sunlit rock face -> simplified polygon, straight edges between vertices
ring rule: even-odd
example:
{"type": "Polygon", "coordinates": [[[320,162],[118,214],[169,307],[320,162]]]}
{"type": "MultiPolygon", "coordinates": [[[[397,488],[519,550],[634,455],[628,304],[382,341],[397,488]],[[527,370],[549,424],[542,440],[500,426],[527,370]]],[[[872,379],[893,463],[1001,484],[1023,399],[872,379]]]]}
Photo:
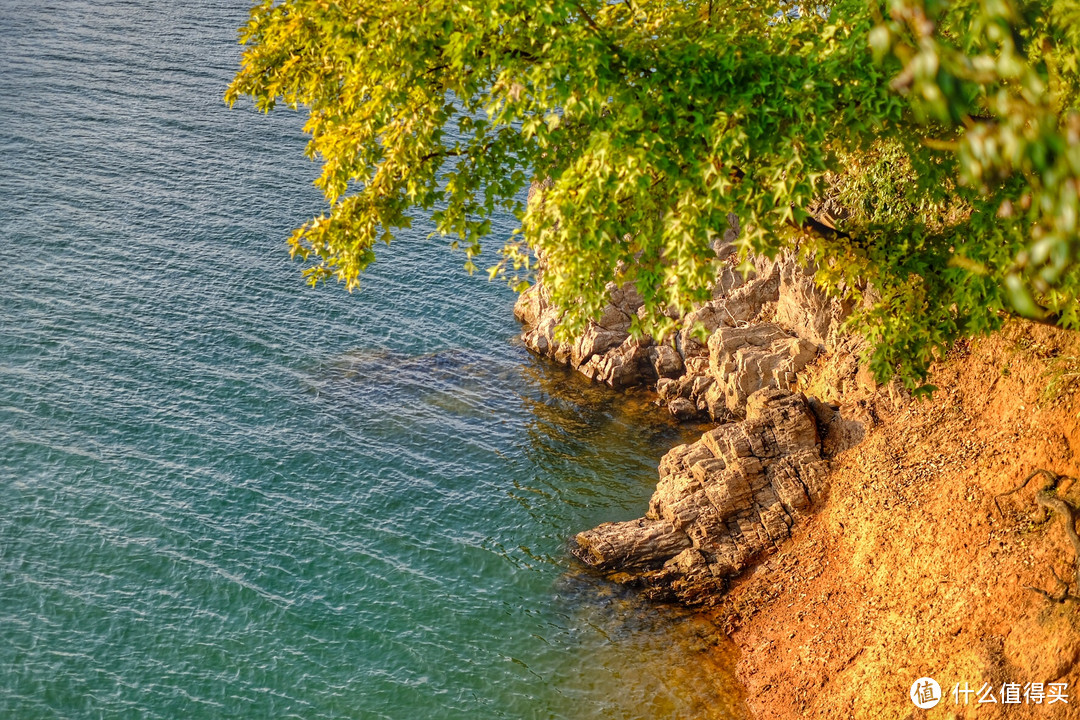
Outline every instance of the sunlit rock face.
{"type": "Polygon", "coordinates": [[[727,243],[716,248],[721,259],[711,299],[680,318],[680,329],[662,342],[647,336],[635,338],[629,333],[632,320],[641,310],[644,301],[631,285],[608,284],[609,301],[600,318],[572,341],[559,341],[555,335],[563,313],[553,304],[542,280],[520,295],[514,312],[524,326],[522,340],[530,350],[571,366],[590,379],[618,389],[641,386],[656,390],[660,404],[681,420],[726,421],[742,417],[747,396],[762,388],[793,389],[797,374],[822,350],[833,347],[841,337],[840,326],[852,309],[846,304],[827,297],[814,284],[811,276],[792,253],[775,260],[755,259],[755,270],[745,279],[735,268],[734,246],[727,243]]]}
{"type": "Polygon", "coordinates": [[[751,257],[752,272],[740,273],[735,241],[739,231],[737,219],[729,216],[729,230],[716,242],[717,268],[710,299],[679,318],[679,328],[664,340],[630,335],[633,318],[641,313],[644,300],[631,284],[607,284],[608,302],[600,317],[570,342],[555,338],[563,312],[552,303],[541,272],[540,281],[520,296],[514,312],[524,326],[522,340],[530,350],[572,367],[590,379],[618,389],[641,387],[655,390],[658,403],[680,420],[719,423],[694,443],[673,448],[659,464],[660,480],[645,517],[626,522],[605,524],[575,536],[571,549],[583,562],[616,581],[641,588],[647,596],[705,605],[719,598],[730,579],[789,537],[792,526],[822,500],[827,488],[827,463],[821,451],[833,452],[861,438],[861,424],[843,416],[839,408],[798,393],[800,373],[822,352],[849,356],[857,366],[858,339],[843,335],[842,326],[852,309],[851,304],[828,297],[813,282],[813,268],[805,266],[793,251],[773,259],[751,257]]]}
{"type": "Polygon", "coordinates": [[[806,398],[774,387],[755,391],[745,402],[746,419],[716,427],[691,444],[678,446],[665,455],[660,464],[660,480],[645,517],[621,523],[606,523],[574,537],[573,553],[584,562],[623,583],[639,586],[652,598],[674,599],[690,604],[709,604],[725,589],[727,580],[788,537],[792,524],[822,500],[827,490],[827,462],[822,458],[816,418],[806,398]]]}

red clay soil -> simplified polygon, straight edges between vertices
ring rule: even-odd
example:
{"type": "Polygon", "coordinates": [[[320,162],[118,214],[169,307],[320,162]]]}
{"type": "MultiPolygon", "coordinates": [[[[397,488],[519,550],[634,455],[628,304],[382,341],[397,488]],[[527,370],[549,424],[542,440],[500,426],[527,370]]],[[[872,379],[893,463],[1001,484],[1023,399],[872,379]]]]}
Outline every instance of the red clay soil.
{"type": "MultiPolygon", "coordinates": [[[[1080,336],[1018,321],[997,336],[975,342],[939,364],[931,380],[939,389],[930,400],[914,401],[850,376],[844,384],[828,357],[811,374],[805,391],[859,413],[871,423],[864,441],[833,458],[832,489],[824,509],[799,527],[786,547],[736,584],[720,609],[719,620],[730,628],[741,651],[737,674],[747,689],[749,706],[759,720],[910,718],[1080,718],[1080,602],[1052,602],[1028,587],[1056,591],[1054,574],[1072,580],[1076,561],[1062,515],[1039,510],[1034,497],[1047,481],[1037,476],[1025,489],[1000,500],[1003,515],[996,509],[994,497],[1011,489],[1038,467],[1063,476],[1080,477],[1080,336]],[[918,710],[908,696],[913,681],[926,675],[937,680],[944,696],[934,709],[918,710]],[[1048,704],[1050,683],[1067,683],[1068,703],[1048,704]],[[1019,683],[1020,703],[1001,703],[1005,683],[1019,683]],[[1044,683],[1042,705],[1022,694],[1027,683],[1044,683]],[[957,683],[976,692],[957,705],[951,692],[957,683]],[[977,702],[992,687],[997,703],[977,702]]],[[[1057,494],[1080,508],[1080,482],[1064,481],[1057,494]]]]}

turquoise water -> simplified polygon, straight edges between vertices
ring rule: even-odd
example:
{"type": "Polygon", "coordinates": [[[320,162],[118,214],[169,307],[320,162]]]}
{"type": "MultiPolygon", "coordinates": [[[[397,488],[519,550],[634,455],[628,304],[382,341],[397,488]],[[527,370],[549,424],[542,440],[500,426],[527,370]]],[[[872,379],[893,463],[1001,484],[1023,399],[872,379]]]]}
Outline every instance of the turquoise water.
{"type": "Polygon", "coordinates": [[[512,292],[462,272],[462,261],[420,230],[388,250],[358,295],[304,286],[283,242],[293,227],[321,209],[297,114],[226,110],[220,98],[239,58],[235,30],[246,18],[245,2],[66,1],[31,4],[0,0],[0,232],[7,243],[0,269],[0,718],[733,718],[737,704],[723,651],[703,651],[712,630],[703,620],[638,602],[576,569],[565,548],[569,534],[602,521],[638,516],[654,486],[656,460],[685,433],[641,401],[605,391],[533,357],[513,342],[512,292]]]}

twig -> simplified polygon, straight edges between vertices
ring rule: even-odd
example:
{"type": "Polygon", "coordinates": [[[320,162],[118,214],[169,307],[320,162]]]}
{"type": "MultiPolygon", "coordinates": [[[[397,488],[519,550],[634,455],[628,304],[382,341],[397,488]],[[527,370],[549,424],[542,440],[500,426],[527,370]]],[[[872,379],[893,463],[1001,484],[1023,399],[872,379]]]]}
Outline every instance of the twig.
{"type": "Polygon", "coordinates": [[[594,33],[608,48],[612,53],[623,69],[628,71],[629,66],[620,49],[614,42],[610,40],[588,12],[580,1],[574,3],[574,4],[579,13],[594,33]]]}
{"type": "Polygon", "coordinates": [[[1056,596],[1040,588],[1032,586],[1025,586],[1025,588],[1034,592],[1042,596],[1050,602],[1063,603],[1067,600],[1079,600],[1078,596],[1070,595],[1068,583],[1058,576],[1055,569],[1051,566],[1051,572],[1057,582],[1060,595],[1056,596]]]}
{"type": "Polygon", "coordinates": [[[1074,551],[1074,559],[1075,568],[1074,573],[1078,591],[1080,591],[1080,535],[1077,534],[1075,526],[1075,509],[1063,499],[1052,495],[1047,491],[1041,491],[1036,496],[1036,503],[1050,510],[1059,512],[1064,517],[1066,524],[1066,530],[1074,551]]]}

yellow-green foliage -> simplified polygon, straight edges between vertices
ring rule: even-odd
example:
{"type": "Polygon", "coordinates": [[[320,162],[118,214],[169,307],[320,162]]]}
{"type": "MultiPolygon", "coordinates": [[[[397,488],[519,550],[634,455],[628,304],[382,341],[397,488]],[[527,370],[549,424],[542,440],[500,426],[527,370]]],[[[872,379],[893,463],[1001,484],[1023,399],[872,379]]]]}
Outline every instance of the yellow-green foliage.
{"type": "Polygon", "coordinates": [[[741,219],[743,251],[770,254],[795,246],[817,265],[820,285],[860,301],[855,325],[873,341],[873,365],[882,377],[897,371],[914,386],[932,358],[956,338],[996,329],[1007,310],[1078,328],[1080,127],[1076,109],[1080,11],[1075,0],[1053,2],[894,0],[889,4],[850,0],[811,6],[754,2],[610,0],[267,0],[256,5],[243,32],[244,62],[225,99],[248,95],[265,111],[279,102],[308,109],[309,153],[323,162],[320,180],[331,210],[295,231],[291,243],[312,281],[333,277],[355,288],[378,240],[388,241],[419,210],[431,212],[436,228],[466,248],[470,270],[495,212],[517,212],[522,232],[506,244],[496,274],[528,271],[534,249],[545,257],[545,278],[572,331],[601,310],[607,281],[634,281],[647,305],[638,329],[661,334],[672,325],[664,311],[703,299],[715,269],[711,243],[733,212],[741,219]],[[808,211],[831,191],[845,208],[835,234],[807,223],[808,211]],[[542,202],[522,207],[519,193],[533,175],[552,180],[542,202]]]}

